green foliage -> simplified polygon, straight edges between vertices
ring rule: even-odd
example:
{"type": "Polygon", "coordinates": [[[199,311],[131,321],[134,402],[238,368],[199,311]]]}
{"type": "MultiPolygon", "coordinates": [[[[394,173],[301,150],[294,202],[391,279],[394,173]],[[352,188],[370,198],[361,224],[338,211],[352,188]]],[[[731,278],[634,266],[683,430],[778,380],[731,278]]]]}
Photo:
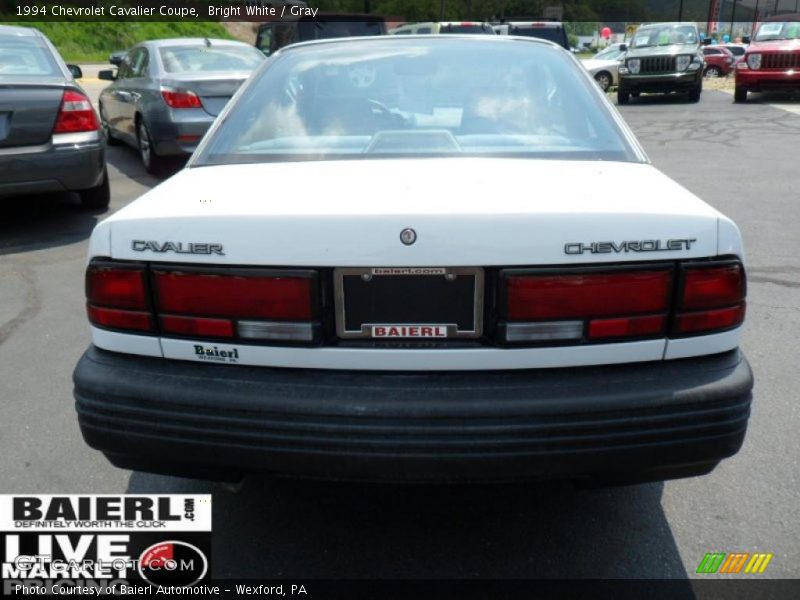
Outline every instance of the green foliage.
{"type": "MultiPolygon", "coordinates": [[[[47,36],[58,49],[64,59],[69,62],[106,61],[112,52],[126,49],[136,43],[147,40],[180,37],[208,37],[228,39],[232,37],[222,25],[212,22],[162,22],[150,21],[124,22],[102,22],[54,21],[52,22],[24,22],[25,26],[35,27],[47,36]]],[[[19,26],[23,23],[12,23],[19,26]]]]}

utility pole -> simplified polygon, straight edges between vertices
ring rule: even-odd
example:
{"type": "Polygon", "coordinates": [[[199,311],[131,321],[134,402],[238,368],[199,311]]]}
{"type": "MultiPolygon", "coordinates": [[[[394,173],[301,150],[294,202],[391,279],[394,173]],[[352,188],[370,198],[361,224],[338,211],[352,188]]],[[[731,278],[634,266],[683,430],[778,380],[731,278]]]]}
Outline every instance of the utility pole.
{"type": "Polygon", "coordinates": [[[759,12],[759,8],[760,0],[756,0],[756,4],[755,9],[753,15],[753,19],[751,27],[751,38],[755,33],[755,29],[756,23],[760,17],[759,12]]]}
{"type": "Polygon", "coordinates": [[[679,16],[678,20],[679,22],[683,22],[683,14],[684,0],[680,0],[679,11],[679,16]]]}
{"type": "Polygon", "coordinates": [[[730,33],[729,33],[731,40],[732,41],[733,41],[734,35],[734,28],[735,18],[736,14],[737,0],[733,0],[733,5],[731,19],[730,33]]]}

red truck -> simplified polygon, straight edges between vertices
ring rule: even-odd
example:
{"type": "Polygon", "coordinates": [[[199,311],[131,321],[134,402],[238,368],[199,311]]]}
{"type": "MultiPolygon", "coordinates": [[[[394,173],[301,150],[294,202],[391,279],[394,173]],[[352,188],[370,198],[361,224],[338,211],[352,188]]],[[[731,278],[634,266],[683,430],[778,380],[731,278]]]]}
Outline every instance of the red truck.
{"type": "Polygon", "coordinates": [[[746,101],[748,92],[800,89],[800,21],[770,21],[761,24],[747,51],[744,59],[737,64],[735,82],[735,102],[741,103],[746,101]]]}

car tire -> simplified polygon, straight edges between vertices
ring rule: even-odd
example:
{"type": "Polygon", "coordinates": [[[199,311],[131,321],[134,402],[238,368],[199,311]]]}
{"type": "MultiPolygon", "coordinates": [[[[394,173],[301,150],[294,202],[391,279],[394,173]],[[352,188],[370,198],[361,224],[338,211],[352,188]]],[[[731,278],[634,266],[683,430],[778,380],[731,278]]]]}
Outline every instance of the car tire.
{"type": "Polygon", "coordinates": [[[141,161],[147,172],[151,174],[158,175],[163,171],[164,165],[164,159],[156,154],[149,130],[143,119],[139,118],[136,125],[137,137],[137,144],[141,161]]]}
{"type": "Polygon", "coordinates": [[[705,72],[705,76],[711,78],[718,78],[722,76],[722,72],[718,67],[714,66],[709,66],[705,72]]]}
{"type": "Polygon", "coordinates": [[[80,191],[79,194],[82,207],[91,210],[96,210],[105,209],[109,206],[110,198],[110,187],[107,169],[104,169],[102,183],[98,186],[80,191]]]}
{"type": "Polygon", "coordinates": [[[630,93],[619,88],[617,95],[618,105],[626,105],[630,103],[630,93]]]}
{"type": "Polygon", "coordinates": [[[601,89],[606,92],[612,87],[613,81],[612,75],[605,71],[601,71],[603,72],[597,73],[594,77],[601,89]]]}
{"type": "Polygon", "coordinates": [[[745,103],[747,100],[748,92],[747,88],[739,86],[735,86],[734,101],[736,103],[745,103]]]}
{"type": "Polygon", "coordinates": [[[688,94],[688,101],[691,103],[695,103],[699,102],[700,98],[701,98],[702,88],[698,86],[690,90],[688,94]]]}

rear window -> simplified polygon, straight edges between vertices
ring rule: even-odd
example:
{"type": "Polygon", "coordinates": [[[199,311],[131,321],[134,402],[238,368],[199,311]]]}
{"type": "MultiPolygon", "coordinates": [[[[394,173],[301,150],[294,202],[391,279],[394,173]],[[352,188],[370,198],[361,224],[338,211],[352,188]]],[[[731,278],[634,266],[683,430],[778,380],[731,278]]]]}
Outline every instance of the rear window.
{"type": "Polygon", "coordinates": [[[250,71],[256,68],[265,57],[253,47],[247,46],[235,46],[231,45],[209,46],[192,45],[190,46],[167,46],[159,48],[160,57],[164,68],[167,73],[232,71],[250,71]]]}
{"type": "Polygon", "coordinates": [[[549,46],[519,42],[508,44],[487,39],[434,36],[427,38],[378,38],[367,41],[296,48],[275,59],[246,89],[197,158],[194,164],[218,164],[304,160],[364,159],[397,156],[501,156],[598,160],[639,160],[607,106],[581,68],[565,52],[549,46]]]}
{"type": "Polygon", "coordinates": [[[32,37],[10,36],[0,36],[0,78],[7,76],[33,76],[50,77],[63,75],[56,62],[50,50],[41,40],[32,37]]]}

